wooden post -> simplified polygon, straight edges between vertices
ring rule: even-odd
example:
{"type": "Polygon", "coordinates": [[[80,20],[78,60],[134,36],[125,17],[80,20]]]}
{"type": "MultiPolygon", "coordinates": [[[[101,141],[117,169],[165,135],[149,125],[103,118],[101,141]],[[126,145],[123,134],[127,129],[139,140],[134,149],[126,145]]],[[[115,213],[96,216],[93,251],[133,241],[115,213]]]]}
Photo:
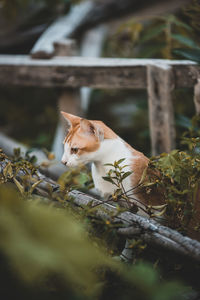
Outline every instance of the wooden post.
{"type": "MultiPolygon", "coordinates": [[[[82,116],[81,104],[80,97],[80,93],[79,89],[69,88],[64,88],[66,89],[61,89],[59,99],[58,97],[59,119],[59,124],[58,124],[52,147],[52,151],[54,152],[57,159],[60,160],[62,156],[63,152],[63,143],[62,143],[66,134],[67,124],[67,123],[64,119],[60,114],[60,111],[64,111],[72,114],[82,116]]],[[[76,44],[74,40],[66,39],[64,39],[60,41],[56,41],[54,44],[55,51],[54,51],[56,56],[73,56],[77,54],[76,44]]]]}
{"type": "Polygon", "coordinates": [[[65,38],[67,39],[62,39],[53,43],[54,49],[54,56],[74,56],[78,54],[77,52],[77,48],[76,41],[71,39],[69,39],[65,38]]]}
{"type": "MultiPolygon", "coordinates": [[[[100,57],[107,32],[107,26],[103,25],[99,25],[101,26],[98,26],[93,29],[87,31],[83,38],[83,40],[81,46],[80,53],[82,57],[100,57]]],[[[90,97],[92,92],[92,89],[88,87],[83,87],[80,89],[81,99],[81,106],[84,112],[86,112],[88,108],[89,104],[90,97]]]]}
{"type": "Polygon", "coordinates": [[[197,81],[196,85],[194,87],[194,101],[196,113],[198,115],[200,115],[200,78],[198,78],[197,81]]]}
{"type": "MultiPolygon", "coordinates": [[[[72,56],[76,55],[76,45],[74,40],[67,39],[73,32],[76,27],[92,8],[93,2],[87,1],[74,6],[70,12],[65,16],[58,18],[42,35],[38,40],[31,51],[32,58],[50,58],[54,56],[72,56]]],[[[81,109],[80,110],[81,105],[80,96],[78,96],[79,90],[78,91],[74,89],[70,88],[61,91],[60,97],[58,101],[59,110],[61,110],[80,115],[81,109]]],[[[60,160],[62,156],[63,150],[63,146],[62,144],[65,134],[66,121],[64,125],[63,119],[59,116],[60,121],[57,128],[53,144],[52,149],[57,159],[60,160]]]]}
{"type": "Polygon", "coordinates": [[[170,66],[162,64],[164,65],[148,65],[147,68],[148,99],[149,109],[149,117],[150,129],[152,148],[152,155],[157,155],[163,152],[168,152],[172,150],[175,146],[175,136],[174,115],[173,108],[172,97],[171,93],[174,88],[172,68],[170,66]]]}

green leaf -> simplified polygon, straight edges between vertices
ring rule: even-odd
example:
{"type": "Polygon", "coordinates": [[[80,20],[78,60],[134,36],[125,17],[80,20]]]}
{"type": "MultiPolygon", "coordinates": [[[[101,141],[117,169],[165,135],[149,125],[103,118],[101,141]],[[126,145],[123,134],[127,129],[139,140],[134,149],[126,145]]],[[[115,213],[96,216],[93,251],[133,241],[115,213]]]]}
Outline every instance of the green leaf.
{"type": "Polygon", "coordinates": [[[171,34],[171,37],[175,40],[181,43],[182,44],[192,48],[197,48],[199,47],[198,44],[195,44],[197,43],[188,37],[178,34],[171,34]]]}
{"type": "Polygon", "coordinates": [[[139,184],[143,183],[144,179],[145,180],[147,173],[147,169],[149,168],[146,167],[143,172],[143,173],[139,182],[139,184]]]}
{"type": "Polygon", "coordinates": [[[12,178],[13,176],[13,172],[12,167],[10,162],[9,162],[4,169],[3,172],[4,177],[6,178],[9,177],[7,178],[12,178]]]}
{"type": "Polygon", "coordinates": [[[34,155],[30,157],[29,162],[33,164],[35,164],[37,161],[37,157],[34,155]]]}
{"type": "Polygon", "coordinates": [[[188,116],[181,115],[177,115],[176,120],[176,125],[177,125],[188,130],[188,129],[192,127],[192,123],[190,119],[191,118],[186,117],[188,116]]]}
{"type": "Polygon", "coordinates": [[[122,163],[125,159],[126,158],[123,158],[117,161],[116,162],[118,165],[122,163]]]}
{"type": "Polygon", "coordinates": [[[174,50],[173,48],[173,53],[183,58],[185,58],[200,63],[200,49],[193,49],[179,48],[175,48],[174,50]]]}
{"type": "Polygon", "coordinates": [[[78,177],[78,181],[81,186],[84,186],[90,179],[88,174],[83,172],[81,172],[78,177]]]}
{"type": "Polygon", "coordinates": [[[122,181],[123,180],[127,177],[131,175],[133,172],[131,171],[127,171],[129,172],[124,173],[122,177],[122,181]]]}
{"type": "Polygon", "coordinates": [[[170,156],[177,156],[178,153],[179,155],[179,150],[175,149],[171,151],[169,155],[170,156]]]}
{"type": "Polygon", "coordinates": [[[171,190],[177,194],[180,195],[184,195],[189,193],[189,190],[187,189],[182,190],[184,191],[178,190],[175,186],[171,186],[171,190]]]}
{"type": "Polygon", "coordinates": [[[111,179],[113,178],[108,177],[104,176],[106,177],[101,177],[106,181],[112,183],[113,183],[115,182],[111,179]]]}
{"type": "Polygon", "coordinates": [[[13,178],[14,181],[19,190],[22,195],[24,194],[24,188],[16,178],[13,178]]]}
{"type": "Polygon", "coordinates": [[[173,15],[173,20],[172,20],[174,24],[175,24],[180,27],[187,29],[187,30],[192,31],[193,30],[192,27],[191,27],[185,23],[181,21],[174,16],[173,15]]]}
{"type": "Polygon", "coordinates": [[[145,187],[149,187],[155,185],[155,182],[148,182],[150,183],[145,183],[144,185],[145,187]]]}
{"type": "Polygon", "coordinates": [[[159,217],[163,215],[166,211],[166,206],[162,211],[158,212],[155,212],[153,215],[152,213],[152,217],[159,217]]]}
{"type": "Polygon", "coordinates": [[[124,165],[120,168],[122,169],[130,166],[128,165],[124,165]]]}
{"type": "Polygon", "coordinates": [[[30,194],[32,194],[34,190],[42,181],[42,179],[39,180],[32,185],[29,191],[30,194]]]}
{"type": "Polygon", "coordinates": [[[162,25],[154,27],[155,28],[149,28],[151,29],[146,31],[148,32],[144,32],[146,33],[141,37],[140,41],[141,43],[146,42],[156,37],[162,33],[166,26],[166,24],[162,24],[162,25]]]}

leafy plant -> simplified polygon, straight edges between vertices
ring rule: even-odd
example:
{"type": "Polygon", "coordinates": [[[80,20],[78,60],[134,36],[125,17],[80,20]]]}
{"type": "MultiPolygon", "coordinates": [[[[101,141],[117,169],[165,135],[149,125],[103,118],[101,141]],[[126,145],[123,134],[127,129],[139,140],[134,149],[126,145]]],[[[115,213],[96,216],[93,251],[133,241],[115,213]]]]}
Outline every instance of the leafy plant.
{"type": "MultiPolygon", "coordinates": [[[[139,183],[133,187],[129,190],[125,190],[124,185],[124,180],[135,171],[124,171],[125,168],[127,168],[127,165],[121,165],[125,159],[121,159],[116,161],[112,164],[106,164],[106,166],[110,166],[111,168],[107,173],[107,174],[103,179],[113,184],[116,188],[114,192],[108,201],[114,201],[127,208],[132,212],[136,213],[140,210],[151,217],[162,216],[165,212],[166,208],[166,204],[154,205],[150,202],[146,201],[148,204],[141,202],[137,197],[138,193],[139,194],[149,193],[150,188],[155,184],[147,181],[148,168],[145,169],[139,183]]],[[[157,176],[153,176],[152,178],[156,179],[157,183],[157,176]]]]}
{"type": "Polygon", "coordinates": [[[115,267],[116,263],[108,258],[101,250],[96,248],[88,239],[86,233],[80,224],[79,224],[64,210],[59,210],[55,208],[42,205],[42,199],[38,202],[32,200],[28,202],[22,200],[16,193],[16,192],[5,187],[0,187],[0,230],[1,234],[0,243],[0,250],[7,258],[14,271],[17,272],[18,276],[27,282],[35,282],[39,283],[53,274],[58,274],[67,285],[67,289],[80,293],[89,294],[94,291],[98,276],[93,270],[100,266],[115,267]]]}
{"type": "Polygon", "coordinates": [[[200,51],[199,44],[196,40],[196,37],[191,27],[185,22],[174,15],[170,15],[166,16],[161,16],[152,18],[145,22],[144,20],[132,19],[126,23],[121,25],[116,33],[113,37],[113,39],[110,45],[113,53],[117,52],[116,56],[134,57],[145,58],[151,57],[152,58],[165,58],[170,59],[174,58],[174,53],[178,54],[179,53],[173,50],[174,49],[185,45],[187,50],[196,49],[196,52],[200,51]],[[118,47],[120,39],[125,39],[124,48],[120,45],[120,50],[118,47]]]}
{"type": "Polygon", "coordinates": [[[173,48],[173,53],[178,56],[182,58],[183,58],[194,61],[198,63],[200,63],[200,49],[178,48],[174,49],[173,48]]]}
{"type": "Polygon", "coordinates": [[[192,222],[192,231],[196,230],[198,232],[200,228],[199,219],[198,197],[200,180],[199,182],[200,172],[200,140],[199,136],[200,132],[199,121],[199,117],[195,116],[191,122],[191,127],[183,135],[182,140],[182,144],[187,146],[187,150],[185,151],[174,150],[169,153],[164,153],[159,156],[152,158],[150,162],[150,168],[159,170],[161,175],[159,179],[154,184],[161,187],[164,192],[167,206],[166,213],[168,224],[172,227],[187,233],[190,225],[191,228],[191,220],[192,222]]]}
{"type": "Polygon", "coordinates": [[[139,184],[128,191],[124,190],[124,179],[132,174],[132,172],[125,172],[124,170],[127,166],[122,165],[124,158],[111,164],[106,165],[111,167],[111,168],[103,179],[113,184],[116,188],[110,200],[117,202],[136,213],[139,209],[143,211],[151,217],[159,217],[165,215],[165,221],[167,225],[180,231],[199,238],[198,232],[200,232],[200,221],[199,223],[200,209],[198,206],[199,197],[198,197],[200,182],[199,180],[200,176],[200,122],[199,117],[195,116],[190,123],[191,127],[183,135],[182,140],[182,144],[186,145],[188,149],[187,151],[174,150],[169,153],[162,153],[161,155],[151,158],[148,168],[144,172],[139,184]],[[141,193],[146,191],[146,202],[149,196],[147,194],[152,192],[152,188],[157,193],[161,193],[162,198],[165,199],[165,203],[160,205],[154,205],[150,202],[148,205],[140,202],[136,196],[138,192],[141,193]]]}
{"type": "Polygon", "coordinates": [[[187,228],[190,221],[194,216],[194,208],[197,200],[196,195],[199,186],[200,164],[199,155],[192,156],[187,153],[183,151],[174,150],[168,154],[164,153],[157,157],[151,159],[150,168],[159,170],[161,174],[160,179],[153,183],[157,186],[160,186],[163,190],[167,207],[166,212],[167,222],[170,227],[175,228],[179,230],[187,232],[187,228]]]}
{"type": "MultiPolygon", "coordinates": [[[[108,256],[102,246],[89,236],[85,229],[85,224],[77,219],[71,212],[72,211],[48,204],[43,197],[32,195],[27,196],[23,190],[23,197],[13,189],[9,182],[14,178],[12,174],[9,170],[8,164],[5,164],[4,172],[3,176],[4,180],[0,187],[0,255],[1,265],[0,276],[2,284],[0,290],[2,296],[5,288],[9,283],[9,289],[6,289],[6,295],[11,296],[14,290],[15,297],[26,298],[34,294],[37,299],[66,299],[67,296],[71,299],[105,299],[108,295],[113,297],[117,300],[125,297],[132,300],[133,294],[135,299],[159,299],[164,292],[166,300],[178,297],[181,299],[183,294],[187,289],[177,282],[166,282],[160,281],[160,274],[151,265],[144,263],[140,263],[135,266],[125,266],[108,256]],[[148,277],[143,275],[148,273],[148,277]],[[17,290],[15,285],[17,281],[17,290]]],[[[2,151],[0,157],[1,162],[5,162],[8,160],[2,151]]],[[[13,171],[16,164],[20,162],[11,161],[13,171]]],[[[28,162],[23,161],[27,167],[28,162]]],[[[20,182],[24,186],[24,180],[20,182]]],[[[50,193],[48,198],[52,199],[50,193]]],[[[20,154],[18,150],[16,154],[20,154]]]]}
{"type": "Polygon", "coordinates": [[[88,169],[88,168],[83,165],[78,166],[80,167],[70,169],[61,175],[59,179],[58,178],[58,182],[60,185],[62,190],[68,190],[76,189],[80,190],[85,191],[93,187],[94,186],[92,180],[91,173],[88,169]]]}

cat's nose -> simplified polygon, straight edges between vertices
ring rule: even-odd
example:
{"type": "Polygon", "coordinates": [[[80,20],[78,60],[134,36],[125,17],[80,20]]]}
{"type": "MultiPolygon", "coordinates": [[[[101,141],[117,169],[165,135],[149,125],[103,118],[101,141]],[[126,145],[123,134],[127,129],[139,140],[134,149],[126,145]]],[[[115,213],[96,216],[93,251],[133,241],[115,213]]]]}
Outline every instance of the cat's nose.
{"type": "Polygon", "coordinates": [[[67,163],[67,161],[63,159],[61,161],[65,166],[67,163]]]}

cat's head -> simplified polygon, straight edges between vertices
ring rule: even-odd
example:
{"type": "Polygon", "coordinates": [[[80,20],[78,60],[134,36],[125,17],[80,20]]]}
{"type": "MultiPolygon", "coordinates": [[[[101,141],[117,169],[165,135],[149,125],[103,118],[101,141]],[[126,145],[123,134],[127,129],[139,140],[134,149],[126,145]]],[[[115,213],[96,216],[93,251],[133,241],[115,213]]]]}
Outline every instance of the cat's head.
{"type": "Polygon", "coordinates": [[[99,149],[103,140],[108,137],[109,134],[112,135],[112,131],[108,128],[100,121],[93,121],[78,117],[68,113],[61,112],[63,116],[67,121],[70,126],[69,131],[64,141],[64,153],[62,159],[62,163],[66,165],[71,167],[76,166],[82,163],[84,164],[95,161],[99,149]]]}

